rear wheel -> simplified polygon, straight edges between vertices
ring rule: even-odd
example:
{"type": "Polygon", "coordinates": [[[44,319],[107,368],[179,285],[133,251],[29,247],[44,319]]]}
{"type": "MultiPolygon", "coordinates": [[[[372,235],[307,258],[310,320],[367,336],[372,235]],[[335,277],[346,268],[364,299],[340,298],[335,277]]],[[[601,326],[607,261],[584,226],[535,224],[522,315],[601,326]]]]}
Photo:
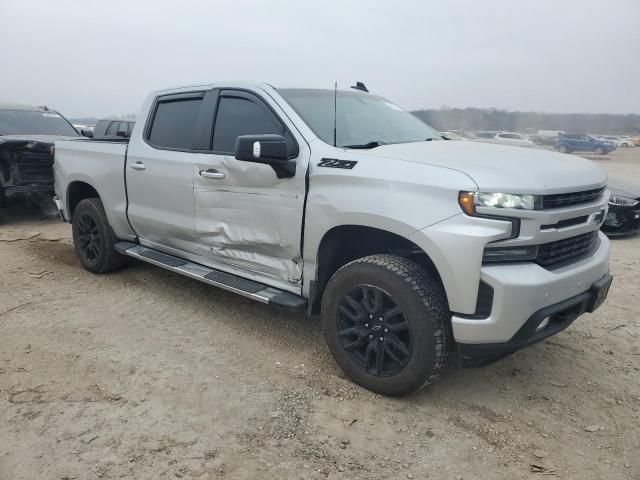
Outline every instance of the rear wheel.
{"type": "Polygon", "coordinates": [[[604,148],[599,146],[595,148],[594,152],[598,155],[603,155],[605,152],[604,148]]]}
{"type": "Polygon", "coordinates": [[[353,381],[375,392],[388,395],[402,395],[415,391],[432,382],[446,365],[451,343],[449,322],[450,316],[443,289],[438,280],[412,261],[392,255],[374,255],[353,261],[336,272],[327,285],[322,302],[322,323],[324,334],[330,349],[338,364],[353,381]]]}
{"type": "Polygon", "coordinates": [[[102,203],[99,198],[89,198],[79,202],[73,213],[72,228],[73,239],[76,252],[84,268],[93,273],[104,273],[118,269],[124,266],[129,261],[127,257],[117,252],[114,247],[116,240],[107,219],[102,203]]]}
{"type": "Polygon", "coordinates": [[[567,146],[565,145],[560,145],[558,149],[560,153],[569,153],[569,150],[567,146]]]}

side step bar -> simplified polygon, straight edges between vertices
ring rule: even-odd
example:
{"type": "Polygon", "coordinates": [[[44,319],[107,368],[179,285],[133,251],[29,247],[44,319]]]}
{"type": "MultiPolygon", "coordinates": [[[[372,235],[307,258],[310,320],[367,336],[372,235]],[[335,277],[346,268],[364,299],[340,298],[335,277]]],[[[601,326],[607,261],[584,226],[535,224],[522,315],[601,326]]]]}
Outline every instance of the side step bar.
{"type": "Polygon", "coordinates": [[[207,267],[130,242],[123,241],[116,244],[115,249],[122,254],[156,265],[171,271],[244,296],[266,304],[273,304],[292,309],[303,309],[306,305],[306,301],[303,297],[234,275],[207,267]]]}

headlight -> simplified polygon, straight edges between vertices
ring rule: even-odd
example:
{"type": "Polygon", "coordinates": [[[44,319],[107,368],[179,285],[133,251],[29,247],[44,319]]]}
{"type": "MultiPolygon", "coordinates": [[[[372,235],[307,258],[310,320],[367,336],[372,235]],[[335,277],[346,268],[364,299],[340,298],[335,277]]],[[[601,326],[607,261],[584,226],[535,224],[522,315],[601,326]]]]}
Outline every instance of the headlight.
{"type": "Polygon", "coordinates": [[[470,215],[474,214],[476,206],[499,208],[521,209],[530,210],[540,209],[542,204],[542,196],[526,194],[491,193],[481,192],[459,192],[459,203],[464,212],[470,215]]]}
{"type": "Polygon", "coordinates": [[[634,206],[639,205],[640,201],[630,198],[622,196],[616,195],[612,195],[609,200],[609,204],[611,205],[618,206],[634,206]]]}

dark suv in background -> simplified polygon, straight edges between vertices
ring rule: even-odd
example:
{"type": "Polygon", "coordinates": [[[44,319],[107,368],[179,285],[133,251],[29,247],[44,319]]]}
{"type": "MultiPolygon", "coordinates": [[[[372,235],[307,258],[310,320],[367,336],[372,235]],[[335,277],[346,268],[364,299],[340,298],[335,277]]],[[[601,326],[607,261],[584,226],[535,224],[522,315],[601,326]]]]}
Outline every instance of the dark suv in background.
{"type": "Polygon", "coordinates": [[[56,140],[79,137],[79,133],[66,118],[59,113],[44,106],[35,106],[11,104],[0,104],[0,206],[8,200],[17,199],[51,197],[54,191],[53,158],[52,148],[56,140]]]}
{"type": "Polygon", "coordinates": [[[111,119],[103,119],[98,121],[93,131],[93,139],[116,139],[129,138],[133,129],[135,123],[134,121],[130,121],[111,119]]]}

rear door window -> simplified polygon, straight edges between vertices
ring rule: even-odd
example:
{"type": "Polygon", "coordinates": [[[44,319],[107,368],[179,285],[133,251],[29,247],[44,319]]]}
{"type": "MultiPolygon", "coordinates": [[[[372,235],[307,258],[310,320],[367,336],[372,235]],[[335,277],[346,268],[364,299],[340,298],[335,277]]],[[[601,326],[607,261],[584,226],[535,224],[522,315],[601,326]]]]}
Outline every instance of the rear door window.
{"type": "Polygon", "coordinates": [[[165,99],[161,97],[158,101],[152,123],[148,133],[147,139],[153,146],[171,149],[186,150],[195,149],[197,133],[199,129],[199,119],[203,102],[203,94],[197,94],[189,97],[182,95],[170,96],[165,99]]]}

